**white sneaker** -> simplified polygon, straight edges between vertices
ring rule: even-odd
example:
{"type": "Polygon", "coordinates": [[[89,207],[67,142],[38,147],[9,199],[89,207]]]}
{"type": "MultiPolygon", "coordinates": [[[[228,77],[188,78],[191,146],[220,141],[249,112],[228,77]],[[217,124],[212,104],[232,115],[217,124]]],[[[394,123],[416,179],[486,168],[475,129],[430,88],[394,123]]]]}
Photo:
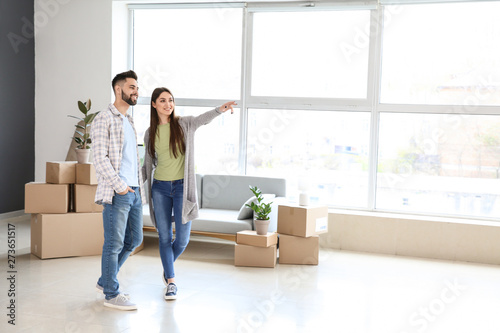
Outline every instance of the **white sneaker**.
{"type": "MultiPolygon", "coordinates": [[[[104,295],[103,287],[101,286],[97,283],[96,284],[96,290],[102,294],[104,295]]],[[[122,295],[128,299],[130,299],[130,295],[127,293],[122,293],[122,295]]]]}
{"type": "Polygon", "coordinates": [[[126,310],[124,311],[133,310],[137,310],[137,306],[122,294],[119,294],[119,295],[109,300],[105,299],[104,302],[104,306],[121,310],[126,310]]]}

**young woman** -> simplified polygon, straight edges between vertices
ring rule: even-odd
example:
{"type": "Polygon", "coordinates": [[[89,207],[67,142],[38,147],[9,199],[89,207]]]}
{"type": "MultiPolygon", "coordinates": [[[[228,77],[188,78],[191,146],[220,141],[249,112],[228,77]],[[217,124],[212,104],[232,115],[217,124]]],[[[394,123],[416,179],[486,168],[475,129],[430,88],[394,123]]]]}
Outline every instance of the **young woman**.
{"type": "Polygon", "coordinates": [[[151,98],[150,126],[144,135],[144,144],[146,151],[142,170],[144,179],[147,183],[147,191],[149,200],[150,216],[159,234],[159,249],[163,267],[163,280],[166,286],[165,299],[170,300],[176,299],[177,287],[175,283],[174,262],[185,249],[189,241],[192,220],[198,217],[198,207],[196,199],[196,181],[194,169],[194,133],[202,125],[207,124],[220,114],[228,110],[233,114],[235,102],[228,102],[219,107],[195,117],[191,116],[180,117],[175,114],[175,101],[171,92],[166,88],[160,87],[153,91],[151,98]],[[172,219],[173,214],[175,225],[175,239],[173,242],[172,219]]]}

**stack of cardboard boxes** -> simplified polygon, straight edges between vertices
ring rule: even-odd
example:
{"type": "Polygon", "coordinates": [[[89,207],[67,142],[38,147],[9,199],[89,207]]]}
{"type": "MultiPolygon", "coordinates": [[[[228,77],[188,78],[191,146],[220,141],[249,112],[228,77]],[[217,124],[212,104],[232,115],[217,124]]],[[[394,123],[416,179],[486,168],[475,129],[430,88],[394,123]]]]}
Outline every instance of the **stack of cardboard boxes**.
{"type": "Polygon", "coordinates": [[[238,232],[236,236],[235,255],[235,266],[264,267],[274,268],[276,266],[277,256],[277,233],[267,233],[267,235],[257,235],[256,231],[250,230],[238,232]]]}
{"type": "Polygon", "coordinates": [[[95,170],[92,164],[78,164],[74,162],[46,162],[46,183],[38,183],[32,182],[25,185],[25,213],[32,213],[31,222],[31,253],[42,259],[50,258],[91,255],[97,255],[101,253],[104,238],[103,234],[102,213],[103,207],[94,203],[94,199],[97,186],[97,182],[95,170]]]}
{"type": "Polygon", "coordinates": [[[279,264],[304,264],[317,265],[319,261],[319,234],[328,233],[328,206],[304,206],[282,205],[278,207],[279,257],[279,264]]]}
{"type": "Polygon", "coordinates": [[[278,208],[278,232],[265,235],[257,235],[255,231],[242,231],[237,233],[235,249],[235,266],[262,267],[275,267],[277,255],[281,264],[300,264],[317,265],[319,261],[319,234],[328,233],[328,210],[327,206],[304,206],[280,205],[278,208]],[[277,252],[277,245],[280,246],[277,252]]]}

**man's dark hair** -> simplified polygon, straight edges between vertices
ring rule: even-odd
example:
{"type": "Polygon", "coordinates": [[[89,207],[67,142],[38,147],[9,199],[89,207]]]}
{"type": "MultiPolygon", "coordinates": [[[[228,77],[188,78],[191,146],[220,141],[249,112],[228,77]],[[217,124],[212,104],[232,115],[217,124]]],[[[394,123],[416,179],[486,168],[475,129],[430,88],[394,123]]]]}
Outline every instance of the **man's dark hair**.
{"type": "Polygon", "coordinates": [[[117,74],[113,79],[112,82],[112,86],[113,92],[115,86],[128,78],[131,78],[137,80],[137,74],[132,70],[130,70],[125,72],[117,74]]]}

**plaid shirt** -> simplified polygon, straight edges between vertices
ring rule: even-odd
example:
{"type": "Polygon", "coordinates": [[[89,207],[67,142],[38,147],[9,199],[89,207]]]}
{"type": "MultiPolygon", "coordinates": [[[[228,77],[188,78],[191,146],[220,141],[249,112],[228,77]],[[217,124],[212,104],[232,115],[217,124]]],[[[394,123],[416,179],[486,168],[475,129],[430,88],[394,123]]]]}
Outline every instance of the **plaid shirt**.
{"type": "MultiPolygon", "coordinates": [[[[94,164],[98,180],[98,184],[96,192],[95,201],[98,204],[112,204],[112,199],[115,193],[120,193],[125,191],[128,186],[119,176],[120,165],[121,167],[123,145],[124,143],[123,119],[120,113],[113,104],[110,104],[107,109],[99,113],[94,120],[91,127],[91,133],[93,157],[94,164]]],[[[138,173],[142,203],[146,204],[143,187],[142,172],[138,173]]],[[[128,113],[126,116],[132,126],[137,137],[132,117],[128,113]]],[[[141,170],[139,154],[137,149],[138,170],[141,170]]]]}

